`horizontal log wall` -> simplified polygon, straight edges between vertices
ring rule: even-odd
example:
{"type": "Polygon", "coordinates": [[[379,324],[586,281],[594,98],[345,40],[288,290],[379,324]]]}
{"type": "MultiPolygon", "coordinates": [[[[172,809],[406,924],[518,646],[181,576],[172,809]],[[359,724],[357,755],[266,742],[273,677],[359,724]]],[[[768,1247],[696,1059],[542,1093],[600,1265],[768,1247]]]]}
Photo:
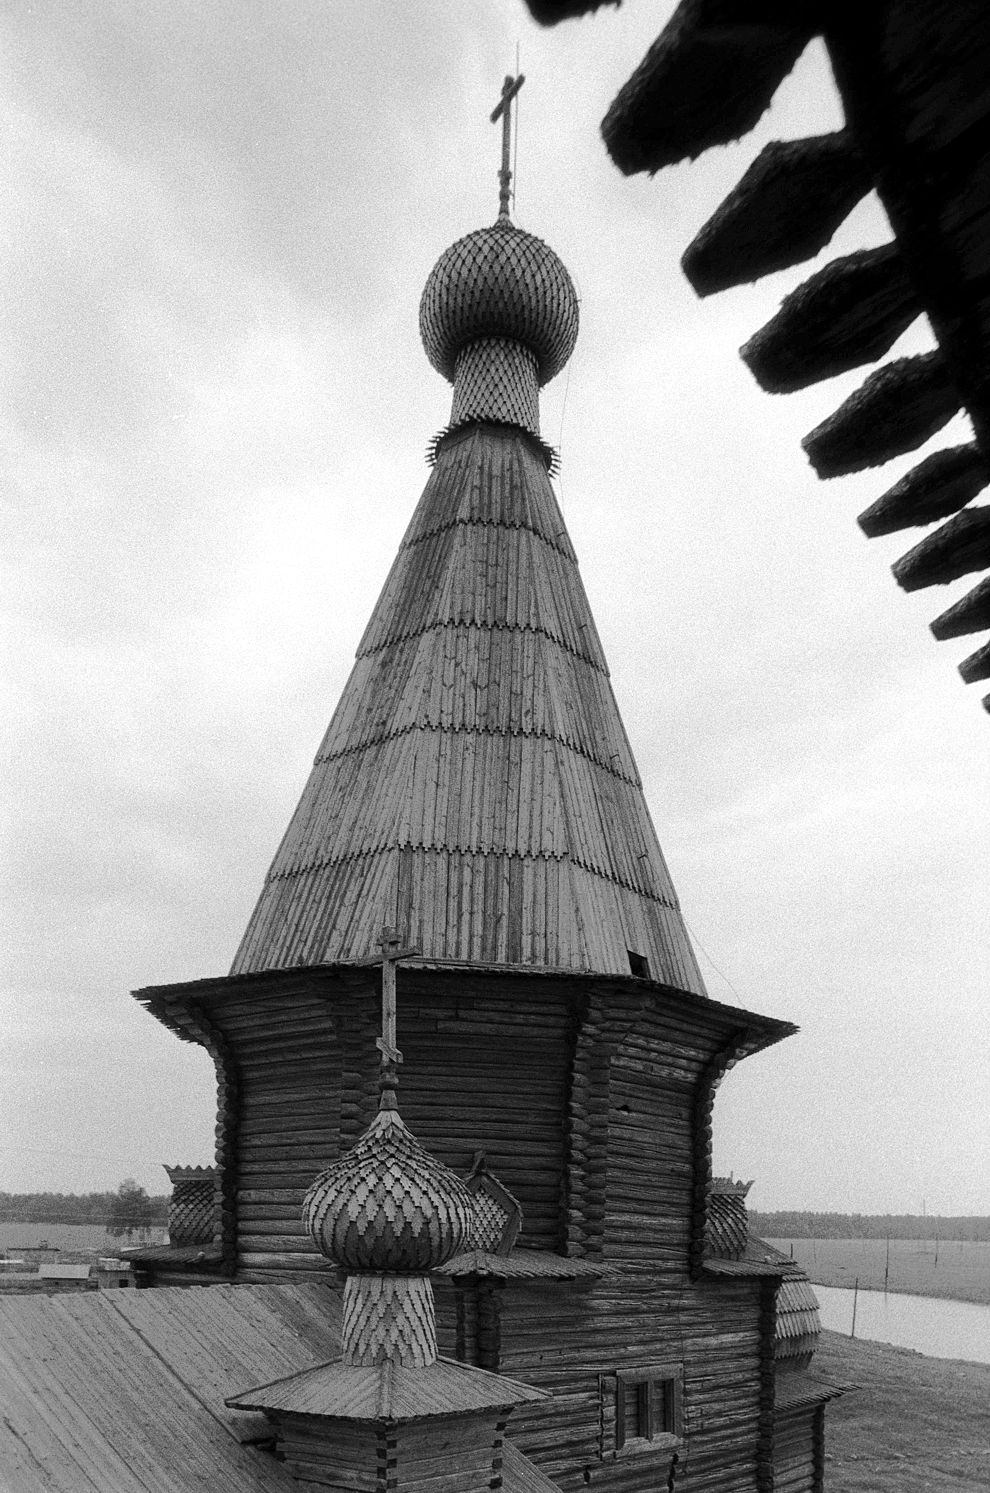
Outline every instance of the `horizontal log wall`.
{"type": "Polygon", "coordinates": [[[239,1079],[236,1175],[236,1245],[237,1279],[268,1280],[273,1270],[286,1279],[328,1269],[302,1227],[301,1210],[303,1196],[317,1174],[339,1154],[341,1122],[341,1044],[330,1006],[322,995],[298,991],[278,1005],[250,993],[227,998],[213,1016],[236,1057],[239,1079]]]}
{"type": "Polygon", "coordinates": [[[564,1125],[575,1025],[565,987],[520,991],[504,981],[486,983],[475,977],[460,990],[415,989],[411,976],[401,973],[397,1040],[405,1058],[400,1071],[399,1107],[410,1129],[433,1154],[464,1176],[477,1150],[485,1150],[490,1169],[518,1200],[524,1213],[518,1247],[559,1250],[563,1247],[564,1125]]]}
{"type": "Polygon", "coordinates": [[[665,1487],[671,1460],[670,1449],[615,1450],[616,1371],[670,1363],[683,1365],[683,1441],[679,1447],[675,1487],[698,1493],[757,1489],[757,1435],[760,1395],[759,1283],[745,1280],[694,1286],[683,1276],[679,1285],[624,1275],[590,1285],[547,1283],[506,1286],[501,1303],[501,1372],[554,1392],[552,1406],[516,1410],[511,1436],[564,1490],[592,1485],[625,1493],[665,1487]]]}
{"type": "Polygon", "coordinates": [[[773,1460],[775,1493],[808,1493],[819,1486],[816,1480],[817,1465],[816,1422],[820,1415],[820,1406],[799,1406],[779,1413],[775,1416],[773,1460]]]}
{"type": "MultiPolygon", "coordinates": [[[[462,1300],[449,1283],[436,1282],[440,1349],[555,1391],[553,1406],[516,1411],[512,1437],[567,1490],[594,1482],[627,1493],[665,1488],[673,1449],[615,1449],[615,1372],[659,1362],[683,1365],[684,1438],[679,1448],[674,1487],[704,1493],[752,1493],[768,1487],[766,1312],[759,1281],[699,1281],[691,1275],[698,1209],[707,1181],[707,1152],[698,1146],[699,1106],[707,1113],[711,1073],[732,1045],[732,1031],[705,1006],[634,985],[604,982],[600,990],[565,981],[406,968],[398,972],[399,1106],[409,1128],[436,1157],[463,1174],[478,1149],[524,1208],[521,1246],[604,1258],[617,1274],[595,1283],[511,1283],[462,1300]]],[[[358,1138],[377,1105],[379,972],[371,968],[350,973],[309,971],[276,998],[262,988],[228,987],[210,1002],[210,1016],[237,1062],[237,1272],[239,1280],[289,1278],[329,1269],[301,1228],[299,1205],[315,1174],[358,1138]]]]}

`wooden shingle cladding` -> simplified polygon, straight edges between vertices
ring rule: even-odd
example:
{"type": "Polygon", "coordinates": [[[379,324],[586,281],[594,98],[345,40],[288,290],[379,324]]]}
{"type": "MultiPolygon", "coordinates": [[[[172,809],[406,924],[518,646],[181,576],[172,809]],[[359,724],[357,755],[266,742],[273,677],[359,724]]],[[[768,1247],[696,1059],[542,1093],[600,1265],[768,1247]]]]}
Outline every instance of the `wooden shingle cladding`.
{"type": "Polygon", "coordinates": [[[565,525],[541,457],[522,432],[480,424],[446,439],[361,643],[356,662],[232,967],[232,973],[373,957],[383,924],[398,927],[428,958],[627,974],[630,949],[647,960],[651,977],[701,994],[703,986],[608,678],[606,665],[565,525]]]}
{"type": "MultiPolygon", "coordinates": [[[[894,232],[894,243],[862,260],[836,261],[787,298],[781,313],[751,339],[743,354],[764,387],[777,391],[800,387],[877,356],[919,308],[927,314],[939,344],[939,358],[892,364],[873,377],[803,444],[820,476],[834,476],[884,462],[926,441],[961,405],[969,413],[984,461],[990,460],[990,12],[983,0],[865,0],[861,3],[779,4],[772,0],[682,0],[660,37],[616,98],[602,126],[613,159],[623,171],[654,171],[746,134],[770,105],[776,88],[813,35],[823,36],[847,122],[834,136],[769,144],[683,256],[685,272],[701,294],[750,280],[817,254],[865,191],[875,187],[894,232]],[[822,314],[838,294],[842,325],[837,336],[822,314]]],[[[968,502],[988,479],[975,461],[960,485],[949,470],[944,491],[930,489],[935,472],[926,462],[905,480],[907,491],[869,509],[862,525],[869,535],[938,521],[968,502]],[[932,499],[915,502],[915,489],[932,499]]],[[[990,550],[972,544],[973,524],[949,521],[893,569],[901,586],[943,584],[990,564],[990,550]]],[[[593,7],[528,0],[537,18],[552,21],[593,7]]],[[[966,683],[987,677],[982,650],[958,666],[966,683]]]]}

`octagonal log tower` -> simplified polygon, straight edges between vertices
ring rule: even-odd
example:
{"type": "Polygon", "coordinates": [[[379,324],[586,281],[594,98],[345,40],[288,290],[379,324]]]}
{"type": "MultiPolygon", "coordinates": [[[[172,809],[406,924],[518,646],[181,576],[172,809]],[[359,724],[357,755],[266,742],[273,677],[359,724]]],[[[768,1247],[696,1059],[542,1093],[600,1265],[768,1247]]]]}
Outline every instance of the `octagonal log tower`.
{"type": "MultiPolygon", "coordinates": [[[[503,218],[449,248],[430,275],[420,311],[429,359],[454,385],[451,421],[432,444],[433,470],[358,650],[357,660],[227,977],[136,992],[158,1019],[212,1053],[218,1072],[216,1272],[242,1281],[301,1280],[333,1272],[301,1221],[300,1206],[314,1175],[352,1147],[376,1113],[383,927],[404,946],[398,1000],[402,1112],[421,1144],[463,1178],[479,1155],[523,1213],[519,1239],[504,1255],[472,1249],[435,1274],[440,1352],[554,1392],[555,1399],[518,1410],[515,1440],[561,1487],[743,1489],[772,1487],[775,1291],[786,1266],[760,1258],[714,1258],[706,1244],[713,1094],[727,1067],[792,1032],[789,1025],[708,999],[646,803],[550,474],[556,458],[539,433],[538,389],[564,366],[577,337],[578,303],[567,271],[549,247],[503,218]]],[[[146,1276],[175,1279],[178,1261],[144,1259],[146,1276]]]]}

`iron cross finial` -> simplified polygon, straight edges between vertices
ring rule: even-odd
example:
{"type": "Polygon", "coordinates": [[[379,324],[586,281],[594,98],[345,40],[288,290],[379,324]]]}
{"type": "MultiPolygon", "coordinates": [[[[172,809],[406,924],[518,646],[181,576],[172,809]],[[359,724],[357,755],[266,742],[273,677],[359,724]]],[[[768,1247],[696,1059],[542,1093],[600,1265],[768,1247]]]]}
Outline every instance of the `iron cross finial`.
{"type": "Polygon", "coordinates": [[[510,187],[512,176],[510,165],[511,131],[511,106],[525,80],[524,75],[519,74],[514,78],[507,75],[503,84],[500,101],[490,116],[492,124],[502,118],[502,147],[501,168],[499,172],[500,191],[499,196],[499,220],[509,220],[510,187]]]}
{"type": "Polygon", "coordinates": [[[393,1091],[397,1084],[397,1065],[402,1062],[402,1053],[397,1049],[396,1012],[396,964],[401,959],[419,954],[419,949],[405,943],[398,929],[383,927],[380,942],[382,952],[382,1036],[375,1042],[381,1054],[381,1085],[384,1097],[386,1091],[393,1091]]]}

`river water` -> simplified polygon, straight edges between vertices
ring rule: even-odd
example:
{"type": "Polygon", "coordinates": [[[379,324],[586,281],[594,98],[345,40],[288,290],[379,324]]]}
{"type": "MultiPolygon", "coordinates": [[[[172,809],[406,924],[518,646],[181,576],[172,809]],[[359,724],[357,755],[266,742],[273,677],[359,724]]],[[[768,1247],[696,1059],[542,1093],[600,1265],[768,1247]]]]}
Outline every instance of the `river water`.
{"type": "MultiPolygon", "coordinates": [[[[887,1293],[860,1289],[857,1297],[855,1336],[912,1349],[932,1357],[953,1358],[990,1363],[990,1306],[896,1293],[887,1293]]],[[[822,1326],[849,1336],[852,1324],[854,1290],[815,1284],[813,1288],[820,1302],[822,1326]]]]}

